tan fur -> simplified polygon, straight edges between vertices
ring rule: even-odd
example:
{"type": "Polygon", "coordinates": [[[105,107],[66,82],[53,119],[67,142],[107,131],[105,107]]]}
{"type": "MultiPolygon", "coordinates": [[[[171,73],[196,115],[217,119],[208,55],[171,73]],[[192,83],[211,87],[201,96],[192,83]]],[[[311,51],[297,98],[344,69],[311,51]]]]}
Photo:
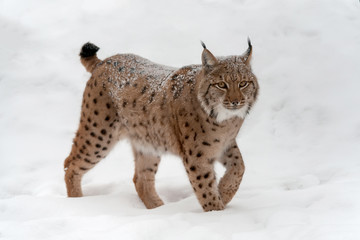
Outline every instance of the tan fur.
{"type": "Polygon", "coordinates": [[[104,158],[119,139],[128,138],[132,144],[135,160],[135,174],[133,180],[139,196],[147,208],[154,208],[163,204],[155,189],[155,176],[162,153],[168,152],[181,157],[191,184],[204,211],[221,210],[233,197],[241,182],[244,171],[244,164],[235,140],[246,114],[256,100],[259,87],[255,76],[252,72],[249,63],[252,53],[250,42],[249,49],[244,55],[221,58],[215,58],[205,46],[202,56],[203,65],[193,65],[184,67],[178,70],[153,63],[136,55],[126,54],[116,55],[101,61],[95,55],[81,59],[86,69],[92,73],[84,91],[80,124],[69,156],[65,161],[65,180],[69,197],[82,197],[81,182],[82,176],[104,158]],[[226,168],[225,174],[217,185],[213,165],[214,161],[220,161],[226,168]],[[245,87],[240,88],[239,83],[247,83],[245,87]]]}

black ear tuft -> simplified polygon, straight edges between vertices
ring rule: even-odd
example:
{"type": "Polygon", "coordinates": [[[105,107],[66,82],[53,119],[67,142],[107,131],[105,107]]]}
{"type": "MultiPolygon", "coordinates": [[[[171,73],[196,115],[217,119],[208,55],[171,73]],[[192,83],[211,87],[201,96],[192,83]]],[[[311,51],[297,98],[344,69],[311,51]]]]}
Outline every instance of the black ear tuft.
{"type": "Polygon", "coordinates": [[[251,50],[252,48],[252,46],[250,38],[248,36],[248,45],[251,50]]]}
{"type": "Polygon", "coordinates": [[[87,57],[89,57],[94,56],[99,49],[100,48],[95,45],[89,42],[85,44],[84,44],[79,55],[84,58],[87,57]]]}
{"type": "Polygon", "coordinates": [[[204,49],[206,49],[206,45],[205,44],[202,40],[201,43],[201,44],[204,49]]]}
{"type": "Polygon", "coordinates": [[[244,60],[244,63],[247,65],[251,64],[250,63],[250,62],[252,55],[252,46],[249,36],[248,39],[248,48],[244,54],[242,56],[244,60]]]}
{"type": "Polygon", "coordinates": [[[247,59],[250,55],[252,51],[252,46],[249,36],[248,39],[248,48],[245,54],[246,58],[247,59]]]}

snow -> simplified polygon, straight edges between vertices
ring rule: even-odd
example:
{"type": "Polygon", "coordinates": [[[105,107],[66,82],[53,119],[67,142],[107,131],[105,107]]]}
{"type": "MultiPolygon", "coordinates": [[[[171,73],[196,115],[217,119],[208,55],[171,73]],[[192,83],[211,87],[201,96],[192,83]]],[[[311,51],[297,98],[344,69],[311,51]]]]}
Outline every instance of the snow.
{"type": "MultiPolygon", "coordinates": [[[[248,1],[223,0],[170,1],[120,0],[87,1],[1,0],[0,5],[0,162],[0,239],[219,239],[354,240],[360,238],[360,114],[358,109],[360,82],[360,3],[354,0],[312,1],[260,0],[248,1]],[[121,142],[109,156],[84,177],[83,186],[85,197],[76,199],[67,198],[63,178],[63,161],[70,152],[71,142],[79,121],[82,92],[89,75],[81,64],[78,55],[82,45],[90,40],[100,47],[98,57],[104,59],[117,53],[130,52],[164,65],[177,67],[201,63],[202,39],[214,55],[233,55],[243,53],[247,48],[246,40],[249,35],[253,46],[252,66],[260,85],[259,99],[244,123],[237,140],[243,155],[246,167],[245,176],[238,192],[224,211],[203,213],[198,203],[179,159],[167,155],[161,162],[157,176],[157,189],[166,205],[148,211],[137,196],[132,181],[133,167],[131,150],[127,142],[121,142]]],[[[223,168],[217,164],[218,178],[223,174],[223,168]]]]}

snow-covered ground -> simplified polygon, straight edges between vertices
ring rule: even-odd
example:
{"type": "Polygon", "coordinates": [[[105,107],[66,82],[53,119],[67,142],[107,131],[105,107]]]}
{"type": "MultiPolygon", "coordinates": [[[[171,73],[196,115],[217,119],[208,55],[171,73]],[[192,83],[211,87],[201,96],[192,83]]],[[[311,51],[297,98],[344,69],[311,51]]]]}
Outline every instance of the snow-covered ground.
{"type": "MultiPolygon", "coordinates": [[[[166,239],[333,240],[360,240],[360,66],[360,4],[358,0],[294,0],[186,0],[182,1],[110,0],[95,1],[53,0],[0,0],[0,239],[166,239]],[[166,205],[153,210],[147,210],[137,196],[132,182],[133,164],[129,145],[122,141],[113,152],[83,179],[84,197],[76,199],[67,198],[63,179],[63,162],[70,150],[72,141],[79,119],[82,92],[89,75],[79,61],[78,53],[82,44],[90,40],[101,48],[98,55],[101,59],[119,52],[135,53],[159,63],[177,67],[200,62],[201,39],[215,55],[229,55],[240,54],[247,49],[247,36],[250,36],[254,47],[253,68],[258,77],[261,89],[258,103],[244,125],[237,139],[247,167],[243,182],[237,194],[224,211],[204,213],[196,200],[179,159],[167,155],[162,161],[157,177],[157,188],[166,205]]],[[[223,172],[222,166],[216,166],[220,177],[223,172]]]]}

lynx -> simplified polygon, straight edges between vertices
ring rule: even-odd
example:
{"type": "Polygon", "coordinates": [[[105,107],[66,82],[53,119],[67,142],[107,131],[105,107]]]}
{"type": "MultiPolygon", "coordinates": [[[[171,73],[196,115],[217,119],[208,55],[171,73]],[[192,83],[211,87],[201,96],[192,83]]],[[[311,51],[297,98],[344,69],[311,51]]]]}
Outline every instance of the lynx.
{"type": "Polygon", "coordinates": [[[82,197],[81,180],[83,175],[97,164],[101,159],[105,158],[118,141],[125,138],[131,143],[135,160],[135,173],[133,179],[137,193],[147,208],[151,209],[164,204],[155,190],[155,176],[162,153],[171,153],[181,158],[195,194],[204,211],[222,210],[237,192],[245,170],[243,160],[235,139],[244,120],[257,98],[259,86],[250,66],[252,46],[248,39],[248,48],[244,54],[236,56],[216,57],[203,44],[202,65],[190,65],[177,69],[157,64],[133,54],[119,54],[100,61],[96,54],[99,48],[93,44],[87,42],[82,48],[80,54],[82,64],[92,74],[86,85],[83,97],[80,122],[70,153],[64,162],[67,193],[69,197],[82,197]],[[214,168],[214,161],[222,163],[227,170],[217,184],[214,168]]]}

